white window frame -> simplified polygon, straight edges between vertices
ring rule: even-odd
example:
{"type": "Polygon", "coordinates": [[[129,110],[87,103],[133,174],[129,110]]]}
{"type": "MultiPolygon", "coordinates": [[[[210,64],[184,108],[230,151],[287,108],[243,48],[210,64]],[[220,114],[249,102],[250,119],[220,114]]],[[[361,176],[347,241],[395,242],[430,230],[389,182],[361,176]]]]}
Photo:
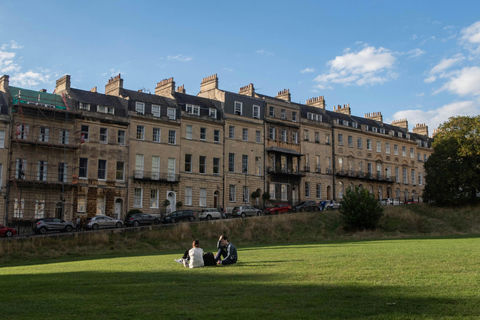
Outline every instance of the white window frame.
{"type": "Polygon", "coordinates": [[[187,125],[186,128],[186,139],[191,140],[192,140],[193,136],[193,126],[191,125],[187,125]]]}
{"type": "Polygon", "coordinates": [[[142,208],[143,204],[143,188],[134,188],[134,196],[133,207],[136,208],[142,208]]]}
{"type": "Polygon", "coordinates": [[[176,120],[176,109],[174,108],[167,108],[167,116],[169,120],[176,120]]]}
{"type": "Polygon", "coordinates": [[[214,119],[218,118],[217,117],[217,110],[214,108],[209,108],[209,116],[214,119]]]}
{"type": "Polygon", "coordinates": [[[37,163],[37,180],[40,181],[47,181],[48,171],[48,162],[43,160],[39,160],[37,163]]]}
{"type": "Polygon", "coordinates": [[[108,128],[102,127],[100,127],[100,143],[104,144],[108,144],[108,128]],[[102,130],[104,130],[103,134],[102,131],[102,130]]]}
{"type": "Polygon", "coordinates": [[[229,202],[234,202],[232,203],[236,202],[236,186],[234,185],[229,185],[229,202]]]}
{"type": "Polygon", "coordinates": [[[59,143],[62,144],[69,144],[69,131],[64,129],[61,129],[59,132],[59,143]]]}
{"type": "Polygon", "coordinates": [[[202,207],[206,207],[207,205],[207,189],[205,188],[200,188],[199,193],[199,206],[202,207]]]}
{"type": "Polygon", "coordinates": [[[141,102],[136,102],[135,107],[135,111],[140,114],[145,114],[145,103],[141,102]]]}
{"type": "Polygon", "coordinates": [[[97,174],[98,180],[102,180],[103,181],[107,180],[107,160],[103,159],[98,159],[98,163],[97,174]],[[104,177],[105,178],[100,178],[100,161],[104,161],[105,162],[104,177]]]}
{"type": "Polygon", "coordinates": [[[155,126],[152,130],[152,138],[153,142],[158,143],[162,142],[161,141],[161,128],[157,128],[155,126]]]}
{"type": "Polygon", "coordinates": [[[121,181],[121,182],[125,181],[125,162],[123,161],[117,161],[116,164],[116,181],[121,181]],[[121,171],[122,175],[121,179],[118,178],[118,173],[120,172],[118,166],[121,162],[122,165],[123,163],[121,171]]]}
{"type": "Polygon", "coordinates": [[[150,192],[150,208],[159,208],[159,191],[161,190],[155,189],[151,189],[150,192]]]}
{"type": "Polygon", "coordinates": [[[248,128],[243,128],[242,131],[242,137],[243,141],[248,141],[248,128]]]}
{"type": "Polygon", "coordinates": [[[151,113],[153,116],[158,118],[161,117],[161,106],[152,104],[151,109],[151,113]]]}
{"type": "Polygon", "coordinates": [[[168,143],[171,145],[176,145],[176,131],[174,130],[169,130],[169,134],[168,143]]]}
{"type": "Polygon", "coordinates": [[[258,119],[260,119],[260,106],[256,105],[253,105],[253,118],[258,119]]]}
{"type": "Polygon", "coordinates": [[[139,140],[143,140],[141,141],[145,140],[145,126],[139,125],[137,125],[136,139],[139,140]]]}
{"type": "Polygon", "coordinates": [[[235,101],[234,104],[234,114],[238,115],[242,115],[243,113],[243,103],[238,101],[235,101]]]}
{"type": "Polygon", "coordinates": [[[193,188],[191,187],[185,187],[185,205],[187,206],[191,206],[192,204],[192,198],[193,188]]]}

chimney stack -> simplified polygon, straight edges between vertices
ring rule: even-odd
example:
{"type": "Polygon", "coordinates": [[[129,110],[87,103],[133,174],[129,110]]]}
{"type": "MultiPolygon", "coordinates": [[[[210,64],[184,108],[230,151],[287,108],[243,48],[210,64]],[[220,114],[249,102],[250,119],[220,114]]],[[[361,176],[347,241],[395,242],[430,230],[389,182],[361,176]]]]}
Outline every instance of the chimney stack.
{"type": "Polygon", "coordinates": [[[70,75],[66,75],[56,81],[56,85],[55,92],[56,94],[67,93],[70,91],[70,87],[71,83],[70,79],[70,75]]]}
{"type": "Polygon", "coordinates": [[[277,98],[286,101],[291,102],[291,95],[289,89],[285,89],[283,90],[278,92],[277,96],[274,98],[277,98]]]}
{"type": "Polygon", "coordinates": [[[368,113],[364,114],[364,118],[369,119],[380,122],[383,122],[383,117],[381,113],[382,112],[374,112],[372,113],[368,113]]]}
{"type": "Polygon", "coordinates": [[[185,94],[186,92],[185,87],[184,89],[184,84],[180,85],[182,86],[177,87],[176,93],[177,92],[185,94]]]}
{"type": "Polygon", "coordinates": [[[47,91],[47,89],[43,89],[39,90],[39,92],[46,93],[47,91]]]}
{"type": "Polygon", "coordinates": [[[406,129],[407,131],[408,129],[408,123],[407,119],[398,119],[400,120],[396,120],[392,121],[391,125],[406,129]]]}
{"type": "Polygon", "coordinates": [[[217,74],[213,74],[215,75],[212,75],[202,79],[200,91],[201,93],[212,90],[217,89],[218,89],[218,79],[217,74]]]}
{"type": "Polygon", "coordinates": [[[239,93],[239,94],[248,96],[253,97],[255,94],[255,89],[253,84],[251,83],[246,86],[240,88],[239,93]]]}
{"type": "Polygon", "coordinates": [[[106,95],[119,96],[121,95],[121,91],[123,88],[123,79],[121,78],[121,74],[118,74],[118,75],[114,77],[109,79],[108,82],[105,87],[105,93],[106,95]]]}
{"type": "Polygon", "coordinates": [[[97,93],[97,87],[96,86],[94,87],[90,90],[90,92],[94,92],[97,93]]]}
{"type": "Polygon", "coordinates": [[[155,95],[157,95],[165,97],[173,98],[175,93],[175,83],[172,76],[171,78],[165,79],[157,83],[155,90],[155,95]]]}
{"type": "Polygon", "coordinates": [[[320,96],[318,97],[314,97],[306,100],[306,105],[309,106],[315,107],[323,109],[325,109],[325,103],[324,96],[320,96]]]}
{"type": "Polygon", "coordinates": [[[9,89],[9,76],[7,75],[3,75],[0,79],[0,91],[7,93],[7,92],[9,89]]]}
{"type": "Polygon", "coordinates": [[[427,127],[425,123],[421,124],[416,124],[412,131],[414,133],[421,135],[429,137],[428,136],[428,125],[427,127]]]}
{"type": "Polygon", "coordinates": [[[343,105],[343,107],[340,105],[339,104],[336,108],[334,105],[334,110],[335,112],[344,114],[351,115],[351,108],[349,107],[349,103],[345,104],[347,105],[343,105]]]}

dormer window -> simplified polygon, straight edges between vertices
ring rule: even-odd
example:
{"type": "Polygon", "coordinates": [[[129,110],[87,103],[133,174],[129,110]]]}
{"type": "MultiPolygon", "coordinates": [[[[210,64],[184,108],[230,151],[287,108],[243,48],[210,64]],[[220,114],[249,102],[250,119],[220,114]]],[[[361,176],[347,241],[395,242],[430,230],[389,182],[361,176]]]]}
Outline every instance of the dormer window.
{"type": "Polygon", "coordinates": [[[136,102],[135,109],[136,112],[140,114],[144,114],[145,112],[145,103],[141,102],[136,102]]]}
{"type": "Polygon", "coordinates": [[[346,120],[344,120],[342,121],[344,126],[349,126],[349,122],[346,120]]]}
{"type": "Polygon", "coordinates": [[[114,108],[112,107],[108,107],[99,105],[98,107],[97,105],[97,112],[102,113],[107,113],[113,115],[114,115],[114,108]]]}
{"type": "Polygon", "coordinates": [[[79,104],[79,109],[81,110],[85,110],[89,111],[90,109],[90,104],[81,102],[79,104]]]}
{"type": "Polygon", "coordinates": [[[389,135],[393,137],[394,136],[394,132],[395,131],[391,130],[389,131],[389,135]]]}
{"type": "Polygon", "coordinates": [[[260,106],[256,105],[253,105],[253,118],[258,119],[260,118],[260,106]]]}
{"type": "Polygon", "coordinates": [[[358,123],[354,122],[353,121],[352,125],[354,128],[358,128],[358,123]]]}
{"type": "Polygon", "coordinates": [[[385,129],[384,128],[380,128],[380,133],[385,134],[385,129]]]}
{"type": "Polygon", "coordinates": [[[167,116],[169,120],[176,120],[176,109],[172,108],[168,108],[167,111],[167,116]]]}
{"type": "Polygon", "coordinates": [[[398,137],[401,138],[402,138],[402,132],[398,132],[398,137]]]}
{"type": "Polygon", "coordinates": [[[152,105],[152,111],[151,111],[153,116],[156,117],[160,117],[161,115],[161,107],[157,105],[152,105]]]}
{"type": "Polygon", "coordinates": [[[217,110],[214,108],[210,108],[209,111],[209,116],[214,119],[218,118],[217,117],[217,110]]]}
{"type": "Polygon", "coordinates": [[[243,106],[242,102],[235,101],[234,106],[234,114],[238,115],[242,115],[243,107],[243,106]]]}
{"type": "Polygon", "coordinates": [[[372,127],[372,131],[376,133],[377,131],[378,133],[378,128],[376,127],[372,127]]]}
{"type": "Polygon", "coordinates": [[[406,139],[410,139],[410,135],[408,134],[406,134],[406,139]]]}
{"type": "Polygon", "coordinates": [[[186,112],[189,114],[200,116],[200,107],[198,105],[186,104],[186,112]]]}

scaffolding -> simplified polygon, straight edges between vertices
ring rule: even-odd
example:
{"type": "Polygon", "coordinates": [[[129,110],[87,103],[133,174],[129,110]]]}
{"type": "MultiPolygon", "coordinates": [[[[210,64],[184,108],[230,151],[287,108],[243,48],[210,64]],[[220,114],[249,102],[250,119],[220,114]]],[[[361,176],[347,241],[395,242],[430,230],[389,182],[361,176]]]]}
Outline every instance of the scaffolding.
{"type": "Polygon", "coordinates": [[[13,226],[30,225],[37,219],[48,217],[55,217],[71,221],[73,209],[77,180],[74,174],[77,161],[77,151],[80,146],[80,137],[75,129],[76,112],[70,109],[66,96],[57,95],[10,87],[12,100],[7,194],[6,199],[6,221],[13,226]]]}

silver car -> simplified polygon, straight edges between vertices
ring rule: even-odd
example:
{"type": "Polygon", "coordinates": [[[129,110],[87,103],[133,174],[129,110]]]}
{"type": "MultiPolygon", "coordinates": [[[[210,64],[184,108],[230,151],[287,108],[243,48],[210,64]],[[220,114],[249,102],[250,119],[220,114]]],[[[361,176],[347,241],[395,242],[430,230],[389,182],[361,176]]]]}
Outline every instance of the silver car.
{"type": "Polygon", "coordinates": [[[232,217],[240,217],[244,218],[247,216],[258,216],[262,215],[262,211],[252,206],[249,206],[248,205],[244,206],[234,207],[232,211],[232,217]]]}
{"type": "Polygon", "coordinates": [[[33,230],[35,234],[44,234],[51,231],[70,232],[74,229],[74,226],[72,222],[61,220],[63,219],[55,218],[44,218],[36,221],[35,226],[34,224],[33,230]]]}
{"type": "Polygon", "coordinates": [[[219,209],[213,208],[206,208],[208,209],[203,209],[197,214],[197,218],[200,220],[204,220],[204,219],[208,220],[215,219],[220,219],[222,218],[222,214],[220,213],[219,209]]]}
{"type": "Polygon", "coordinates": [[[112,218],[112,217],[102,215],[98,215],[87,219],[86,224],[86,229],[99,230],[97,229],[104,228],[119,228],[123,227],[123,223],[121,220],[112,218]]]}

